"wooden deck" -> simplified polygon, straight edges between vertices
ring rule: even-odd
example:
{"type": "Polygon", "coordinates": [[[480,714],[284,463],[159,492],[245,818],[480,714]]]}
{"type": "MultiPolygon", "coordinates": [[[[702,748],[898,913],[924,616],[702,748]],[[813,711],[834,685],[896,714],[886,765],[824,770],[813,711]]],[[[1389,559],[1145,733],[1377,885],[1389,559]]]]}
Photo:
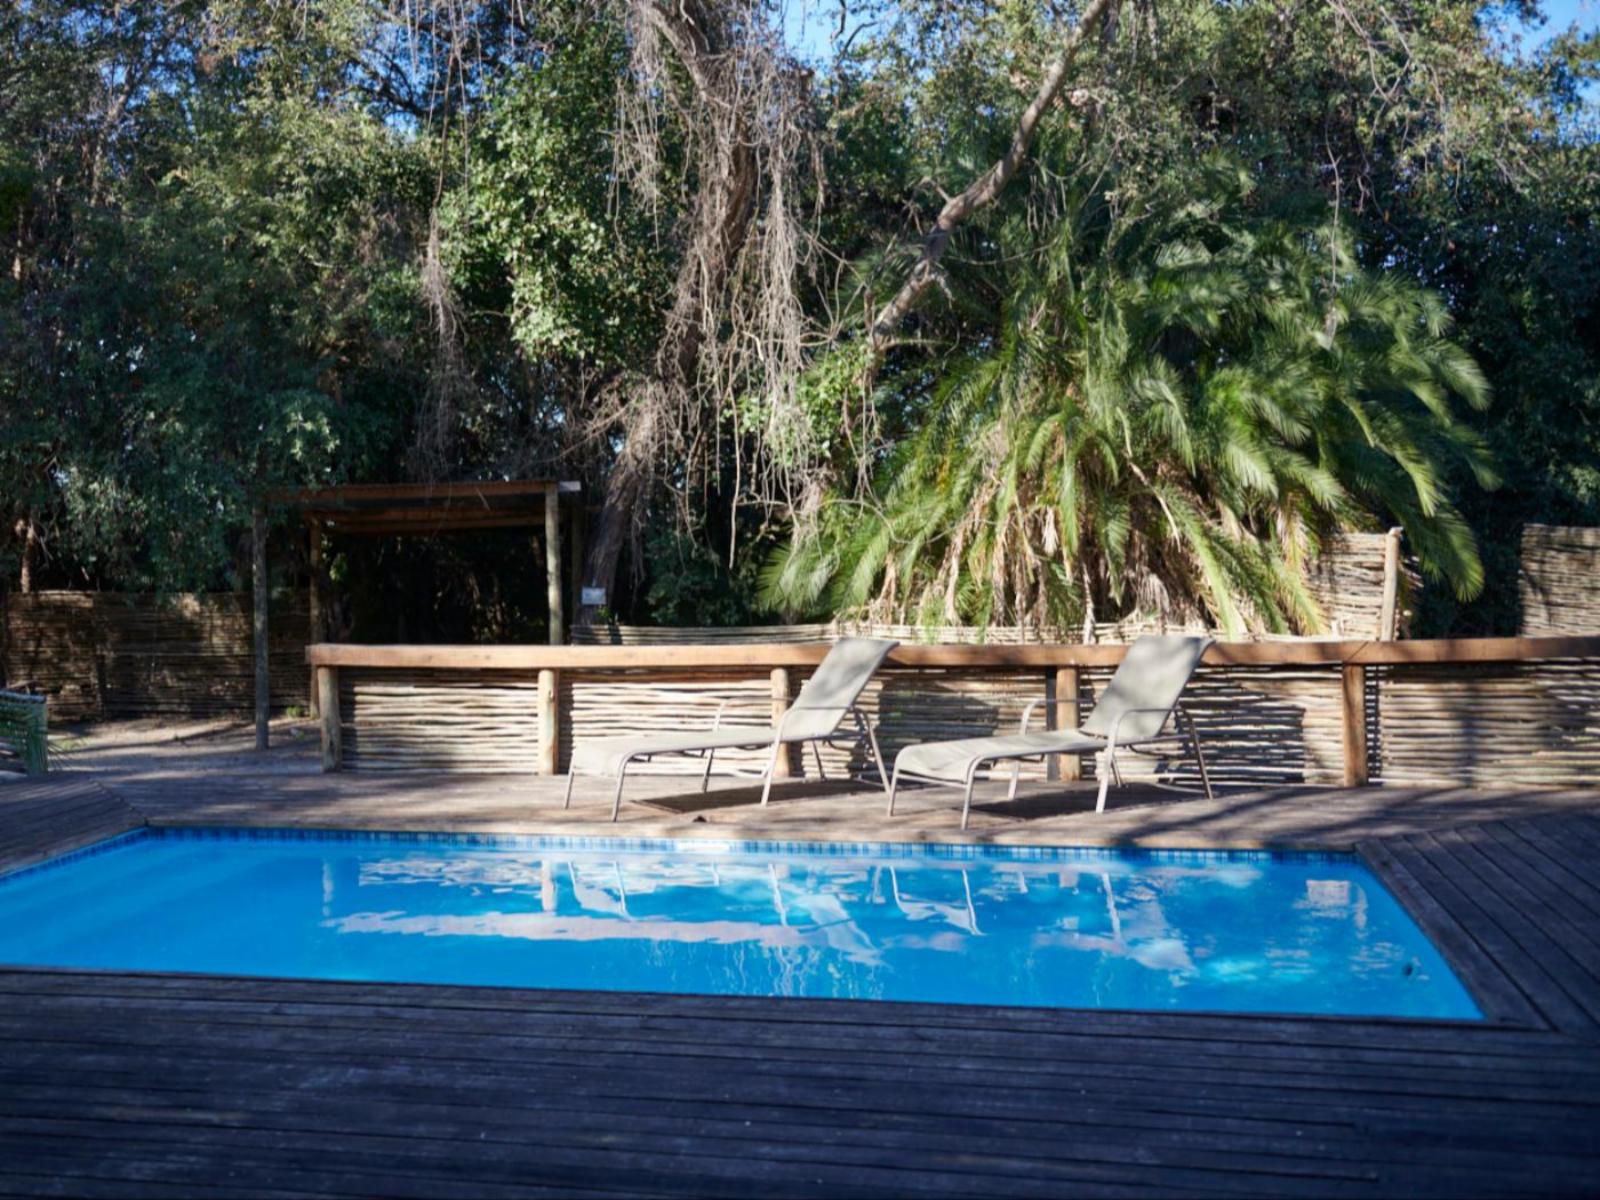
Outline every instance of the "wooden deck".
{"type": "MultiPolygon", "coordinates": [[[[1356,791],[1253,792],[1198,802],[1155,793],[1126,794],[1101,818],[1081,790],[1031,791],[1018,806],[983,805],[973,836],[1006,842],[1357,846],[1451,958],[1493,1019],[1479,1024],[1010,1009],[849,1002],[557,992],[22,970],[0,972],[0,1194],[121,1196],[962,1195],[1593,1195],[1600,1191],[1600,794],[1356,791]]],[[[0,869],[147,822],[611,832],[605,788],[587,788],[569,815],[548,782],[161,770],[0,786],[0,869]]],[[[630,804],[620,831],[696,836],[940,839],[958,835],[947,795],[915,793],[904,820],[883,821],[880,795],[795,789],[761,813],[724,788],[678,812],[630,804]]],[[[653,780],[629,794],[663,796],[685,784],[653,780]]]]}

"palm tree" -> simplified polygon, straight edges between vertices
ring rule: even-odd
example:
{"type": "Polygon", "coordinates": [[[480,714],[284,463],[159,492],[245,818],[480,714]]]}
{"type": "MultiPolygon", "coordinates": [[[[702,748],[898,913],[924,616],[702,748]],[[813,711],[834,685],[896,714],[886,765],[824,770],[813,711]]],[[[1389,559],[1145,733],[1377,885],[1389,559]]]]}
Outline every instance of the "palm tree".
{"type": "Polygon", "coordinates": [[[926,623],[1065,623],[1132,610],[1211,620],[1227,630],[1318,631],[1325,623],[1305,584],[1305,569],[1328,534],[1394,517],[1403,524],[1425,574],[1471,597],[1483,583],[1473,535],[1452,502],[1445,481],[1461,463],[1486,487],[1496,483],[1485,443],[1456,416],[1456,400],[1481,410],[1489,390],[1472,358],[1449,339],[1451,321],[1440,297],[1408,281],[1361,269],[1348,231],[1319,209],[1312,220],[1270,210],[1256,195],[1248,169],[1215,158],[1153,196],[1137,214],[1118,214],[1105,191],[1071,196],[1046,229],[1014,216],[969,250],[982,267],[952,279],[951,312],[977,313],[980,335],[913,354],[879,387],[899,392],[914,414],[909,435],[887,448],[868,496],[840,496],[770,564],[763,581],[766,602],[789,613],[823,608],[926,623]]]}

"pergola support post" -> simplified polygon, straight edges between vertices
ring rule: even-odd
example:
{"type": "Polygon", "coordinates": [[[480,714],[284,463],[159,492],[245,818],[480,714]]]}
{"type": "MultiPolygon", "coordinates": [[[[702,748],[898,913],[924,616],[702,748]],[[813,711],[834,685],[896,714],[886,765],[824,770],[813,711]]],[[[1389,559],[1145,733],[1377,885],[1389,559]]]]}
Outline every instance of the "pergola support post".
{"type": "MultiPolygon", "coordinates": [[[[324,640],[322,613],[322,599],[321,578],[323,570],[323,536],[320,524],[309,519],[306,523],[309,539],[308,563],[309,569],[308,608],[308,644],[316,644],[324,640]]],[[[309,699],[313,716],[321,714],[321,698],[316,669],[312,668],[309,684],[309,699]]]]}
{"type": "Polygon", "coordinates": [[[549,618],[548,641],[550,645],[564,645],[563,591],[561,569],[561,535],[559,493],[559,485],[551,484],[545,489],[543,518],[545,537],[545,548],[549,618]]]}
{"type": "Polygon", "coordinates": [[[269,595],[267,560],[267,523],[265,505],[258,502],[254,509],[252,519],[253,644],[254,668],[255,748],[260,752],[269,748],[270,697],[268,605],[269,595]]]}

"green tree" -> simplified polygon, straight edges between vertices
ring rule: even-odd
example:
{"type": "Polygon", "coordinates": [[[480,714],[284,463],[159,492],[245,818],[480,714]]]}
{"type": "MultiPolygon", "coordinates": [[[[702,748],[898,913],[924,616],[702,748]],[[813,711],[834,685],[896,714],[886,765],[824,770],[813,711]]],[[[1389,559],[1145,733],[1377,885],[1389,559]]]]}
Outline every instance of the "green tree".
{"type": "Polygon", "coordinates": [[[1483,586],[1474,540],[1449,491],[1446,469],[1459,462],[1487,486],[1496,481],[1483,440],[1459,419],[1457,401],[1481,410],[1489,392],[1473,360],[1448,338],[1451,321],[1440,298],[1404,280],[1361,269],[1349,232],[1316,204],[1272,203],[1257,193],[1250,169],[1222,156],[1166,181],[1135,206],[1120,210],[1106,199],[1118,189],[1068,188],[1061,216],[1041,231],[1017,215],[972,233],[960,246],[950,306],[963,336],[901,361],[879,387],[912,392],[906,437],[891,450],[868,497],[835,507],[775,562],[766,579],[767,600],[789,610],[858,609],[931,622],[1067,622],[1137,608],[1210,616],[1228,629],[1319,630],[1323,621],[1304,585],[1304,568],[1326,534],[1392,513],[1403,522],[1426,572],[1468,597],[1483,586]]]}

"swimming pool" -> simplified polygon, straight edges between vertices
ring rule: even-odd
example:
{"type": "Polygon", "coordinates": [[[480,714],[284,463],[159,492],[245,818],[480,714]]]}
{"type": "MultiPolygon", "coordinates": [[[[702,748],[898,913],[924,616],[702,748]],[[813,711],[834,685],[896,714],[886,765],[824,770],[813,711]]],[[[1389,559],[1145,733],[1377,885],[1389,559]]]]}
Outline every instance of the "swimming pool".
{"type": "Polygon", "coordinates": [[[1358,860],[1348,855],[880,845],[843,845],[167,829],[141,831],[0,879],[0,964],[502,986],[1136,1009],[1479,1018],[1474,1001],[1409,915],[1358,860]]]}

